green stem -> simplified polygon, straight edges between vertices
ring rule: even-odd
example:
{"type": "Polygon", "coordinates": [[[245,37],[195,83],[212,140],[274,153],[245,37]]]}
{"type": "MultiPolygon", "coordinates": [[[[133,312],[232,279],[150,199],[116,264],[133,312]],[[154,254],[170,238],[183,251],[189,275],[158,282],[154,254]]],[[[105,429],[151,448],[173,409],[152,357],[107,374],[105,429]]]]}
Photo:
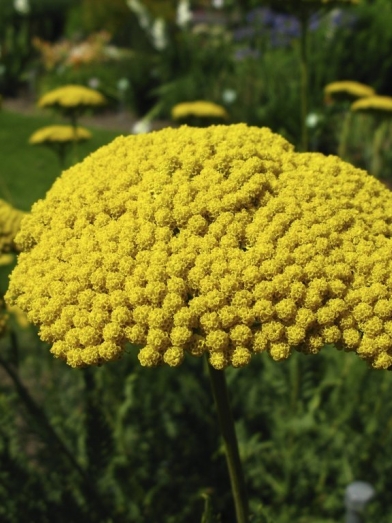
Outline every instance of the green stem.
{"type": "Polygon", "coordinates": [[[381,172],[382,166],[382,153],[383,145],[386,134],[388,127],[388,122],[384,120],[378,127],[375,131],[372,146],[372,158],[371,162],[370,173],[376,177],[379,177],[381,172]]]}
{"type": "Polygon", "coordinates": [[[78,151],[77,132],[78,123],[77,120],[77,114],[76,110],[70,112],[70,116],[71,124],[73,128],[74,135],[73,144],[73,149],[74,163],[77,163],[79,159],[78,151]]]}
{"type": "Polygon", "coordinates": [[[215,369],[208,363],[209,374],[212,390],[217,410],[221,434],[224,442],[225,452],[230,479],[236,514],[237,523],[248,523],[249,519],[249,510],[244,477],[239,453],[234,421],[230,404],[224,371],[215,369]]]}
{"type": "Polygon", "coordinates": [[[338,156],[342,159],[346,159],[348,146],[348,142],[350,133],[350,130],[353,113],[349,109],[345,115],[342,127],[341,134],[339,141],[338,152],[338,156]]]}
{"type": "Polygon", "coordinates": [[[308,130],[306,124],[306,120],[308,112],[308,17],[309,19],[307,11],[303,11],[300,16],[300,81],[301,103],[301,148],[305,153],[308,149],[308,130]]]}

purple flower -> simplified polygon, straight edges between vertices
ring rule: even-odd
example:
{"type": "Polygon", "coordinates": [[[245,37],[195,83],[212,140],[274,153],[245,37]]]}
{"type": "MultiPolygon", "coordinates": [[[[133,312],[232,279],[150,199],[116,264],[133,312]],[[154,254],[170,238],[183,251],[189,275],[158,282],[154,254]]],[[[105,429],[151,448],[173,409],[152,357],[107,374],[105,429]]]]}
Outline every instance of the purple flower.
{"type": "Polygon", "coordinates": [[[293,38],[299,37],[300,33],[300,26],[299,22],[297,18],[289,15],[277,14],[275,17],[274,25],[273,28],[275,32],[293,38]]]}
{"type": "Polygon", "coordinates": [[[234,54],[234,60],[238,61],[242,61],[246,59],[252,59],[256,60],[260,57],[260,53],[258,51],[248,48],[242,48],[237,50],[236,50],[234,54]]]}
{"type": "Polygon", "coordinates": [[[249,24],[271,26],[274,24],[274,19],[276,14],[270,8],[266,7],[264,8],[256,8],[248,12],[246,16],[246,20],[249,24]]]}
{"type": "Polygon", "coordinates": [[[234,41],[240,41],[248,39],[254,37],[256,33],[255,28],[251,26],[245,26],[237,29],[233,31],[233,37],[234,41]]]}

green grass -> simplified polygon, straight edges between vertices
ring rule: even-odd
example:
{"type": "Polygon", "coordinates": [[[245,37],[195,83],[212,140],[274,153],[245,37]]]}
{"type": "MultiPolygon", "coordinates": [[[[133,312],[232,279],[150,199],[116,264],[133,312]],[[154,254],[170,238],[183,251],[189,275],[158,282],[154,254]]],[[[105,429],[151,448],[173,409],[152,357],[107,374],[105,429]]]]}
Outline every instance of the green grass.
{"type": "MultiPolygon", "coordinates": [[[[54,152],[43,146],[32,146],[27,143],[31,134],[39,128],[48,125],[66,123],[58,117],[42,116],[28,116],[3,110],[0,114],[0,197],[16,207],[26,211],[30,210],[32,204],[39,199],[44,197],[47,191],[60,173],[59,161],[54,152]]],[[[92,132],[93,136],[91,140],[79,145],[79,157],[82,159],[100,147],[110,142],[122,133],[113,131],[89,128],[92,132]]],[[[71,165],[72,153],[67,156],[67,167],[71,165]]]]}

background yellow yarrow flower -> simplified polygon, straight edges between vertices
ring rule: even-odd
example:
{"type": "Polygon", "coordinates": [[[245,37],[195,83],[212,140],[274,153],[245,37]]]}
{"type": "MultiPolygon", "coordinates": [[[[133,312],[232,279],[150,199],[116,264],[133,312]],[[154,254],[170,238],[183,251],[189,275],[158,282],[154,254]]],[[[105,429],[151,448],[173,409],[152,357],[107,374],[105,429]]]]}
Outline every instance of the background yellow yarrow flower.
{"type": "Polygon", "coordinates": [[[3,200],[0,199],[0,254],[14,250],[15,247],[14,243],[14,239],[20,227],[21,220],[25,215],[25,213],[15,208],[3,200]]]}
{"type": "Polygon", "coordinates": [[[224,107],[221,106],[212,102],[205,101],[199,100],[201,101],[186,102],[180,103],[176,105],[172,108],[171,115],[174,120],[178,120],[190,117],[209,118],[219,118],[226,119],[228,118],[228,114],[224,107]]]}
{"type": "Polygon", "coordinates": [[[355,112],[364,112],[385,113],[390,114],[392,111],[392,97],[386,96],[375,95],[362,99],[358,100],[351,105],[350,109],[355,112]]]}
{"type": "Polygon", "coordinates": [[[34,145],[50,143],[59,143],[77,141],[84,141],[90,139],[92,135],[88,130],[80,126],[75,128],[69,125],[54,125],[52,126],[47,126],[39,129],[32,134],[29,139],[29,143],[34,145]]]}
{"type": "Polygon", "coordinates": [[[46,107],[59,106],[65,108],[74,108],[78,106],[98,106],[106,103],[105,97],[98,91],[79,85],[74,85],[70,84],[53,90],[45,94],[39,99],[38,104],[39,107],[46,107]]]}
{"type": "MultiPolygon", "coordinates": [[[[25,213],[15,208],[3,200],[0,199],[0,250],[1,264],[8,263],[13,260],[6,257],[11,256],[3,253],[9,253],[10,251],[15,249],[14,240],[15,236],[19,229],[21,221],[25,213]]],[[[0,297],[0,336],[4,333],[7,317],[6,311],[2,297],[0,297]]]]}
{"type": "Polygon", "coordinates": [[[40,338],[52,344],[52,353],[74,367],[102,363],[122,356],[127,342],[140,346],[139,359],[142,365],[180,365],[185,352],[198,356],[208,352],[211,364],[217,369],[248,364],[253,353],[267,352],[277,361],[288,357],[292,349],[315,354],[327,343],[355,351],[378,369],[392,366],[392,194],[374,178],[335,157],[326,157],[317,153],[295,153],[289,143],[269,130],[243,125],[215,126],[204,129],[184,127],[117,139],[67,171],[55,183],[44,199],[36,203],[16,239],[22,251],[12,276],[6,299],[22,308],[32,322],[40,326],[40,338]]]}
{"type": "Polygon", "coordinates": [[[376,94],[373,88],[365,84],[359,82],[346,80],[348,81],[338,81],[327,84],[324,89],[324,95],[329,98],[333,99],[335,98],[346,97],[352,99],[354,99],[372,96],[376,94]]]}

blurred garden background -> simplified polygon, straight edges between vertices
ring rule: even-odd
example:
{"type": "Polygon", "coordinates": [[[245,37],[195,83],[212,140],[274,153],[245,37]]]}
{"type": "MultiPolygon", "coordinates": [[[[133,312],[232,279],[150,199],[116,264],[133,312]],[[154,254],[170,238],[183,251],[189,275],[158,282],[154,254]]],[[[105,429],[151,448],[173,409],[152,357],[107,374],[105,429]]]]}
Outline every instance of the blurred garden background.
{"type": "MultiPolygon", "coordinates": [[[[392,186],[392,5],[390,0],[327,1],[301,0],[0,0],[0,198],[25,213],[44,195],[62,171],[120,135],[144,133],[170,126],[242,123],[269,128],[285,137],[298,149],[337,155],[392,186]],[[47,97],[66,86],[83,86],[90,95],[68,102],[47,97]]],[[[233,523],[235,519],[228,478],[207,373],[202,360],[189,357],[180,368],[142,369],[132,348],[121,361],[98,368],[74,370],[52,357],[19,310],[10,310],[7,332],[0,341],[0,521],[7,523],[124,523],[233,523]]],[[[296,354],[279,365],[264,354],[243,369],[228,369],[227,374],[252,513],[252,523],[328,523],[345,521],[344,492],[355,479],[369,482],[376,492],[363,517],[366,522],[388,523],[392,520],[391,478],[392,474],[392,373],[372,370],[352,353],[343,353],[328,345],[317,358],[296,354]]],[[[0,258],[0,292],[4,295],[17,254],[9,253],[0,258]]]]}

